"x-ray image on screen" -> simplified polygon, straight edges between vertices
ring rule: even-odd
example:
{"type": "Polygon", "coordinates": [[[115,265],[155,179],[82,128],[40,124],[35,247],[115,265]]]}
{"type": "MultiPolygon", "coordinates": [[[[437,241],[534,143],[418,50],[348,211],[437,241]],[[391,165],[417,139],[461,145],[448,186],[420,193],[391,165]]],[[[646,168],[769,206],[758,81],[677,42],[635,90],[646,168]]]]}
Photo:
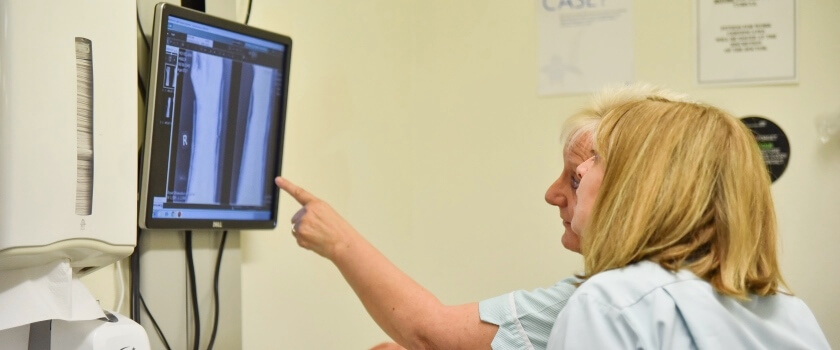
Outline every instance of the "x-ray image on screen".
{"type": "Polygon", "coordinates": [[[153,37],[152,69],[141,187],[140,227],[156,229],[270,228],[275,226],[279,193],[273,182],[274,177],[280,175],[287,94],[291,38],[161,2],[156,7],[156,25],[153,37]]]}
{"type": "Polygon", "coordinates": [[[173,177],[172,202],[195,204],[216,204],[229,203],[240,206],[264,206],[266,177],[265,162],[270,116],[275,107],[271,98],[274,88],[276,70],[258,65],[239,62],[200,52],[188,52],[183,59],[180,104],[178,133],[173,177]]]}

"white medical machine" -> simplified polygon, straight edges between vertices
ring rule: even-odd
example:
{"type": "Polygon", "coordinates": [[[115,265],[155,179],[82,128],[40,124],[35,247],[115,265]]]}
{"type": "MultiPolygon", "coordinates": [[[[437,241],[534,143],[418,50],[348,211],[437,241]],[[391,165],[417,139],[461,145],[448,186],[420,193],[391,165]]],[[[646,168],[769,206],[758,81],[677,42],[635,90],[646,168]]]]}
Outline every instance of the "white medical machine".
{"type": "Polygon", "coordinates": [[[0,4],[0,341],[5,349],[148,349],[148,339],[144,329],[128,318],[99,311],[102,319],[91,316],[90,294],[76,278],[115,262],[131,254],[136,244],[138,128],[137,50],[136,7],[135,1],[83,0],[36,2],[28,0],[2,0],[0,4]]]}

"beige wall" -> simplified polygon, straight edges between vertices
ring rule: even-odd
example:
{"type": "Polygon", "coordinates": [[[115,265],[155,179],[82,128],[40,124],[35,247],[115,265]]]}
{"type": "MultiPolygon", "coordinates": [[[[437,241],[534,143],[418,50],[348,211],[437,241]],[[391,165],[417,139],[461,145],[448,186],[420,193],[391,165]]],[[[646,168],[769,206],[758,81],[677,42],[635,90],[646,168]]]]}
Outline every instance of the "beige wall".
{"type": "MultiPolygon", "coordinates": [[[[294,42],[283,174],[329,202],[392,261],[445,302],[454,304],[480,300],[513,290],[547,286],[581,268],[580,257],[561,249],[558,211],[543,202],[543,192],[562,169],[558,132],[563,119],[586,102],[586,96],[537,97],[535,1],[364,0],[356,1],[258,1],[254,1],[250,24],[289,35],[294,42]]],[[[693,1],[636,1],[633,7],[635,78],[680,90],[739,115],[761,114],[778,123],[789,136],[793,155],[786,173],[773,185],[782,236],[782,266],[790,286],[813,309],[833,347],[840,347],[840,305],[835,295],[840,286],[835,267],[840,265],[840,140],[821,145],[816,137],[815,117],[840,114],[840,21],[840,3],[832,0],[799,1],[798,31],[800,84],[779,86],[710,88],[694,85],[693,1]]],[[[242,232],[242,341],[245,349],[363,349],[387,340],[330,262],[298,247],[289,232],[288,220],[299,207],[288,195],[280,203],[280,223],[275,232],[242,232]]],[[[88,278],[93,289],[109,295],[112,269],[105,269],[88,278]]]]}

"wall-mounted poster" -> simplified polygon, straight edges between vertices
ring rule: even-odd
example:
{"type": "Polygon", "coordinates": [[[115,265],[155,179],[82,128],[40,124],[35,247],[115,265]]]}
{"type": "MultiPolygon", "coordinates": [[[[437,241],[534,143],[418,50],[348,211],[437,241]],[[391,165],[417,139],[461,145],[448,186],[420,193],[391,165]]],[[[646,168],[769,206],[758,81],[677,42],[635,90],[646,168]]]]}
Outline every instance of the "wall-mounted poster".
{"type": "Polygon", "coordinates": [[[633,81],[633,31],[631,13],[632,0],[537,0],[538,50],[538,91],[541,96],[560,94],[590,93],[596,91],[607,84],[627,83],[633,81]]]}
{"type": "Polygon", "coordinates": [[[698,84],[739,85],[749,85],[791,83],[797,82],[796,52],[796,0],[695,0],[696,7],[697,57],[697,76],[698,84]]]}

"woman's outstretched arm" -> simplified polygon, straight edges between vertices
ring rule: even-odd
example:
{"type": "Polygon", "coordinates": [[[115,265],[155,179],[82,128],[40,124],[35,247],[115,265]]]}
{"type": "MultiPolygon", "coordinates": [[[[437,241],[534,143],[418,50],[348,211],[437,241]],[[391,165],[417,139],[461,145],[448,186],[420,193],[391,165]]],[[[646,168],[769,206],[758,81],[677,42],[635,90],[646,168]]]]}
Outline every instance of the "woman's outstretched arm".
{"type": "Polygon", "coordinates": [[[480,321],[478,303],[472,303],[456,306],[444,306],[436,297],[396,267],[325,202],[285,179],[278,177],[275,181],[278,186],[293,197],[303,206],[292,218],[293,227],[292,232],[300,246],[321,255],[334,263],[375,321],[396,342],[409,349],[470,349],[489,348],[499,326],[480,321]]]}

